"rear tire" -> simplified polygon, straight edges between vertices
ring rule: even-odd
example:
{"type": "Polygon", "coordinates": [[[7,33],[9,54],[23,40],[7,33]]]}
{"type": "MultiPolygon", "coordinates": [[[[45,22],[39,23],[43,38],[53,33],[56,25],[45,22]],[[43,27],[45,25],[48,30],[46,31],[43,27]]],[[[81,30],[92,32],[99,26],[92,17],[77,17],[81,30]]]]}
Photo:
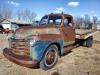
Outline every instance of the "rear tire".
{"type": "Polygon", "coordinates": [[[50,45],[46,50],[46,52],[45,52],[43,57],[40,63],[40,68],[44,69],[42,70],[46,70],[50,69],[55,66],[58,60],[58,49],[56,45],[50,45]]]}
{"type": "Polygon", "coordinates": [[[88,39],[82,40],[80,41],[80,45],[87,47],[92,47],[93,41],[93,37],[91,36],[87,38],[88,39]]]}
{"type": "Polygon", "coordinates": [[[92,36],[86,39],[86,47],[92,47],[93,41],[93,37],[92,36]]]}

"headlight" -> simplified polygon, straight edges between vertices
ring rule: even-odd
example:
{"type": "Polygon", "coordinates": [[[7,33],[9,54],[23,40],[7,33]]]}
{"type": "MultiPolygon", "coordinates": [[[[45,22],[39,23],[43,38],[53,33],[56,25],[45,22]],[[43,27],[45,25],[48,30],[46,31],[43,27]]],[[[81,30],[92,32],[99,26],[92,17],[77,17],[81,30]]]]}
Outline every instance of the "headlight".
{"type": "Polygon", "coordinates": [[[39,40],[36,36],[32,37],[34,36],[32,35],[28,36],[27,38],[29,41],[30,46],[34,46],[35,45],[38,40],[39,42],[39,40]]]}
{"type": "Polygon", "coordinates": [[[36,41],[35,39],[31,40],[30,41],[30,45],[33,46],[34,46],[34,45],[36,41]]]}

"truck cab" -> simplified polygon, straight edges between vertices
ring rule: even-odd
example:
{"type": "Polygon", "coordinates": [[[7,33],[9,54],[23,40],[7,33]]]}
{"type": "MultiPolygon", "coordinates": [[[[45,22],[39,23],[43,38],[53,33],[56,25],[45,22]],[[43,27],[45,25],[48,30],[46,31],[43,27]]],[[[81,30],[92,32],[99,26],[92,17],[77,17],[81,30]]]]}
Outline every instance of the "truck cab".
{"type": "Polygon", "coordinates": [[[73,17],[71,15],[65,14],[49,14],[51,15],[47,15],[42,18],[40,22],[40,27],[41,25],[45,25],[50,26],[48,25],[53,26],[55,26],[60,32],[61,36],[62,36],[64,41],[64,45],[68,45],[73,43],[74,41],[75,43],[75,31],[73,21],[73,17]]]}
{"type": "Polygon", "coordinates": [[[9,48],[5,48],[3,51],[4,56],[10,60],[20,65],[26,66],[29,67],[34,67],[38,66],[43,69],[46,70],[47,70],[55,66],[58,60],[58,57],[71,50],[70,46],[71,47],[74,43],[75,45],[75,40],[76,36],[74,27],[73,18],[72,16],[68,14],[63,14],[64,13],[60,14],[53,14],[45,15],[41,20],[38,26],[33,26],[25,27],[17,29],[15,33],[9,36],[8,40],[9,42],[9,48]]]}

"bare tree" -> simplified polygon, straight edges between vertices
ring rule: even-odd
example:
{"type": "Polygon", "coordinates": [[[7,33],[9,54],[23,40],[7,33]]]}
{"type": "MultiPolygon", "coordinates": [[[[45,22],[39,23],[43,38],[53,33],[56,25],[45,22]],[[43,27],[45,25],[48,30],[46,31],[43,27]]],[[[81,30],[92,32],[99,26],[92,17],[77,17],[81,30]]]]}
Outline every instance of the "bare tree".
{"type": "Polygon", "coordinates": [[[93,18],[92,22],[93,20],[93,29],[97,29],[97,25],[98,17],[97,16],[93,16],[92,20],[93,18]]]}
{"type": "Polygon", "coordinates": [[[35,21],[36,15],[37,17],[36,13],[32,12],[31,11],[30,20],[31,21],[35,21]]]}
{"type": "Polygon", "coordinates": [[[3,18],[7,19],[12,18],[12,9],[6,6],[0,6],[0,16],[3,18]]]}
{"type": "Polygon", "coordinates": [[[22,13],[19,9],[17,12],[17,18],[18,20],[22,20],[22,13]]]}
{"type": "Polygon", "coordinates": [[[87,14],[85,14],[84,17],[84,21],[85,25],[84,26],[86,29],[89,28],[91,21],[90,20],[90,16],[87,14]]]}
{"type": "Polygon", "coordinates": [[[90,19],[90,16],[86,14],[86,15],[83,16],[85,17],[77,17],[76,20],[76,24],[77,28],[86,29],[92,29],[92,25],[93,25],[90,19]]]}
{"type": "Polygon", "coordinates": [[[24,9],[26,10],[18,10],[17,12],[17,16],[18,20],[22,20],[30,22],[33,22],[34,21],[36,17],[36,13],[33,12],[28,9],[24,9]]]}
{"type": "Polygon", "coordinates": [[[2,20],[2,16],[0,14],[0,22],[2,20]]]}
{"type": "Polygon", "coordinates": [[[80,17],[76,17],[76,23],[75,21],[76,27],[77,28],[83,28],[84,20],[84,18],[80,17]]]}

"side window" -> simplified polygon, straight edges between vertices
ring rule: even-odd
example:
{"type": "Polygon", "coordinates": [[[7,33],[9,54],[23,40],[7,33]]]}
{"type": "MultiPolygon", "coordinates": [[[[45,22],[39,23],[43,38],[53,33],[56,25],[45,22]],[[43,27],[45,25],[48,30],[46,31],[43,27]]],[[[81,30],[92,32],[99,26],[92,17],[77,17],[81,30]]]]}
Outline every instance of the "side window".
{"type": "Polygon", "coordinates": [[[61,16],[51,15],[53,16],[49,16],[48,24],[51,24],[60,25],[62,21],[62,16],[61,16]]]}
{"type": "Polygon", "coordinates": [[[72,21],[71,17],[66,17],[64,20],[64,26],[66,26],[70,25],[71,26],[72,25],[72,21]]]}
{"type": "Polygon", "coordinates": [[[53,20],[49,20],[49,22],[48,20],[49,24],[53,24],[53,20]]]}
{"type": "Polygon", "coordinates": [[[0,30],[4,29],[2,25],[0,25],[0,30]]]}
{"type": "Polygon", "coordinates": [[[56,19],[55,22],[56,26],[57,25],[61,24],[61,19],[56,19]]]}
{"type": "Polygon", "coordinates": [[[64,26],[68,25],[68,19],[65,18],[64,21],[64,26]]]}

